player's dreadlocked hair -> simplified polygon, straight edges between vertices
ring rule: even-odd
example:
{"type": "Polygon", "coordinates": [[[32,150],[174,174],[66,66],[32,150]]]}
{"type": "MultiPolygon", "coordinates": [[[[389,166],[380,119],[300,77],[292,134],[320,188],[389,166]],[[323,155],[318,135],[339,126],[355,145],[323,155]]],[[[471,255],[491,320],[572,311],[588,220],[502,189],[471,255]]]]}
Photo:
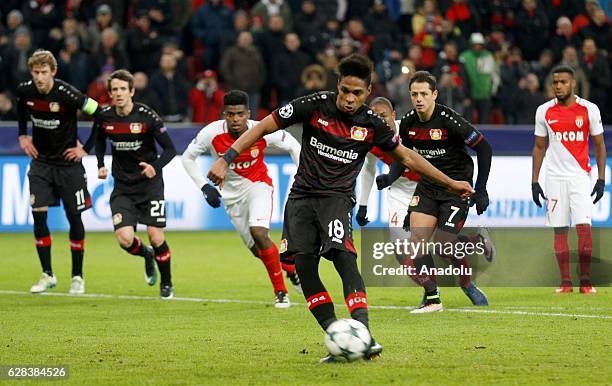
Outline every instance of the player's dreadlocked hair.
{"type": "Polygon", "coordinates": [[[571,78],[575,78],[575,71],[571,66],[567,65],[558,65],[552,69],[551,74],[566,73],[570,74],[573,77],[571,78]]]}
{"type": "Polygon", "coordinates": [[[412,85],[412,84],[416,82],[421,83],[428,83],[429,87],[433,93],[437,88],[437,82],[435,77],[430,73],[426,71],[416,71],[412,77],[409,82],[409,89],[412,85]]]}
{"type": "Polygon", "coordinates": [[[134,87],[134,78],[132,74],[128,71],[124,69],[120,69],[111,73],[107,81],[107,87],[109,91],[111,88],[111,82],[113,79],[117,79],[122,81],[126,81],[128,84],[129,90],[132,90],[134,87]]]}
{"type": "Polygon", "coordinates": [[[373,64],[371,60],[365,56],[360,54],[351,54],[340,61],[338,68],[339,76],[341,78],[348,76],[354,76],[363,80],[368,86],[370,83],[373,70],[373,64]]]}
{"type": "Polygon", "coordinates": [[[249,98],[247,93],[243,91],[239,90],[231,90],[224,95],[224,106],[242,105],[249,106],[249,98]]]}

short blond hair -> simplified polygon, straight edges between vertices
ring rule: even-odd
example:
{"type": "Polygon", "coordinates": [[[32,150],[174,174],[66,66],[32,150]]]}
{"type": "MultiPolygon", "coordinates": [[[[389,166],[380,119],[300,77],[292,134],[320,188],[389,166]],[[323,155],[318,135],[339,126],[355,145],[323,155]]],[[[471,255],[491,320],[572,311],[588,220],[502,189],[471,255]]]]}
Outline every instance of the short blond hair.
{"type": "Polygon", "coordinates": [[[32,54],[27,63],[30,70],[35,66],[45,65],[49,65],[51,71],[55,71],[57,68],[57,62],[53,54],[49,50],[38,49],[32,54]]]}

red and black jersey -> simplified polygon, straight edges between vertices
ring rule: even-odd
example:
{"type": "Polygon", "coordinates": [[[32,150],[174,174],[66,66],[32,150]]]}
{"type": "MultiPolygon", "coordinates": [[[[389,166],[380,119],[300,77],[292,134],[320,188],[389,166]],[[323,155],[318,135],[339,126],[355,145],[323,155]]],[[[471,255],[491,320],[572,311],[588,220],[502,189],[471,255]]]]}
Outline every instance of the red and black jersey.
{"type": "Polygon", "coordinates": [[[81,109],[86,105],[88,98],[73,86],[59,79],[54,79],[54,83],[49,93],[45,94],[40,93],[32,80],[21,83],[17,88],[16,94],[17,99],[19,126],[19,135],[25,135],[27,131],[27,121],[32,121],[32,136],[33,144],[39,152],[37,160],[56,165],[74,165],[73,161],[65,161],[63,154],[66,149],[76,146],[77,140],[77,110],[81,109]]]}
{"type": "MultiPolygon", "coordinates": [[[[110,106],[103,109],[96,118],[93,130],[97,131],[96,153],[98,157],[98,167],[102,166],[106,137],[110,140],[113,158],[112,169],[112,175],[117,181],[133,183],[147,178],[141,174],[142,169],[139,165],[140,162],[146,162],[155,166],[158,161],[158,155],[155,143],[157,141],[161,143],[160,138],[164,137],[169,140],[164,123],[154,110],[144,104],[135,102],[132,110],[127,116],[119,116],[114,107],[110,106]]],[[[161,171],[162,164],[157,170],[161,171]]]]}
{"type": "MultiPolygon", "coordinates": [[[[460,115],[449,107],[441,104],[436,104],[431,119],[425,122],[421,122],[415,110],[409,112],[401,119],[399,134],[403,145],[415,151],[425,158],[434,166],[451,178],[472,183],[473,173],[473,161],[466,149],[466,145],[471,147],[475,146],[484,139],[483,135],[460,115]]],[[[441,188],[437,184],[423,176],[420,181],[441,188]]]]}
{"type": "Polygon", "coordinates": [[[272,115],[279,127],[284,128],[296,123],[303,123],[302,146],[299,165],[289,197],[296,198],[319,196],[348,196],[353,200],[355,183],[366,155],[374,145],[384,151],[392,151],[398,144],[393,131],[382,119],[365,105],[352,115],[344,113],[336,107],[336,93],[322,92],[296,99],[274,111],[272,115]]]}

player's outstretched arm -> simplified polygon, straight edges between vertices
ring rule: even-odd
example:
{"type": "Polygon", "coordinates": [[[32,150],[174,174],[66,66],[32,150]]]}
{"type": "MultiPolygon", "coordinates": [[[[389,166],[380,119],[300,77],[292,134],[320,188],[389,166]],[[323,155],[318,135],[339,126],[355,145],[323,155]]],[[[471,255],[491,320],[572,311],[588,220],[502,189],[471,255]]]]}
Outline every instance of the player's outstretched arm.
{"type": "Polygon", "coordinates": [[[546,150],[545,148],[546,144],[546,137],[536,135],[535,138],[534,146],[532,150],[532,198],[538,207],[541,207],[540,197],[546,199],[543,191],[538,181],[540,172],[544,158],[546,150]]]}
{"type": "Polygon", "coordinates": [[[228,165],[242,152],[251,146],[265,135],[270,134],[278,130],[279,127],[271,114],[241,135],[232,145],[225,154],[212,165],[207,176],[215,185],[221,184],[225,178],[228,165]]]}
{"type": "Polygon", "coordinates": [[[444,186],[449,190],[459,195],[463,198],[469,197],[474,191],[469,183],[465,181],[457,181],[452,179],[436,168],[434,166],[413,150],[407,148],[400,144],[393,150],[388,153],[396,160],[400,162],[403,166],[444,186]]]}

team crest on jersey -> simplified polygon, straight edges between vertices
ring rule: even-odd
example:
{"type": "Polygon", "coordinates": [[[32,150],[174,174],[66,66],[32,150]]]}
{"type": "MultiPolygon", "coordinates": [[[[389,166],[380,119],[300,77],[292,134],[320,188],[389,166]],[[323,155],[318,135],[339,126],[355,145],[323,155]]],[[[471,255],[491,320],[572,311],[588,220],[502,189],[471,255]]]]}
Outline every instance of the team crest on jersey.
{"type": "Polygon", "coordinates": [[[34,205],[35,203],[35,196],[36,195],[32,194],[30,196],[30,205],[34,205]]]}
{"type": "Polygon", "coordinates": [[[577,116],[575,122],[576,126],[579,128],[581,128],[583,126],[584,120],[582,116],[577,116]]]}
{"type": "Polygon", "coordinates": [[[113,225],[117,225],[121,223],[122,221],[122,215],[121,213],[117,213],[113,215],[113,225]]]}
{"type": "Polygon", "coordinates": [[[442,130],[440,129],[431,129],[429,133],[432,140],[440,140],[442,137],[442,130]]]}
{"type": "Polygon", "coordinates": [[[287,241],[286,239],[282,239],[279,250],[280,253],[283,253],[287,251],[287,241]]]}
{"type": "Polygon", "coordinates": [[[142,131],[142,123],[137,122],[135,123],[130,123],[130,132],[133,134],[140,134],[142,131]]]}
{"type": "Polygon", "coordinates": [[[280,108],[278,112],[281,117],[286,119],[292,116],[293,112],[293,106],[290,104],[288,104],[280,108]]]}
{"type": "Polygon", "coordinates": [[[354,126],[352,127],[351,128],[351,138],[354,140],[359,141],[363,141],[366,139],[367,135],[367,129],[362,127],[354,126]]]}
{"type": "Polygon", "coordinates": [[[50,102],[49,104],[49,108],[51,112],[58,112],[60,110],[60,106],[59,103],[55,102],[50,102]]]}
{"type": "Polygon", "coordinates": [[[418,205],[420,200],[419,196],[413,196],[409,205],[410,206],[416,206],[418,205]]]}
{"type": "Polygon", "coordinates": [[[256,158],[259,154],[259,149],[257,147],[253,147],[250,149],[250,153],[253,158],[256,158]]]}

